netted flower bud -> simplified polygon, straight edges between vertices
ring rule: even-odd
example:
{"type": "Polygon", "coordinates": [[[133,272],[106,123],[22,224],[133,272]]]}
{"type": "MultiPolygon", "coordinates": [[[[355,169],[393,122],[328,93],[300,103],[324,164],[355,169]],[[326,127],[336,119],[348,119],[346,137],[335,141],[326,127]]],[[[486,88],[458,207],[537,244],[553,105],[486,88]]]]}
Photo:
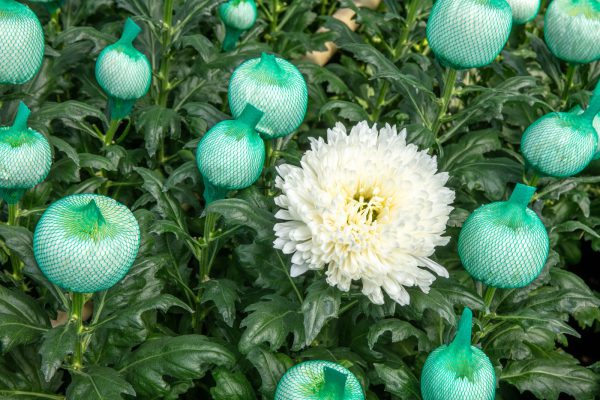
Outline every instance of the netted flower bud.
{"type": "MultiPolygon", "coordinates": [[[[599,159],[600,159],[600,115],[596,115],[593,120],[593,126],[596,131],[597,134],[599,139],[598,143],[598,147],[595,154],[593,158],[594,160],[599,159]]],[[[576,106],[569,112],[576,114],[576,115],[580,115],[584,113],[584,111],[580,106],[576,106]]]]}
{"type": "Polygon", "coordinates": [[[254,0],[230,0],[226,3],[224,3],[219,6],[219,15],[225,26],[226,30],[226,34],[222,46],[223,50],[226,51],[232,50],[235,46],[243,32],[250,29],[255,24],[258,14],[256,5],[254,0]]]}
{"type": "Polygon", "coordinates": [[[472,313],[469,308],[465,308],[463,312],[455,338],[449,345],[443,345],[434,350],[428,357],[423,368],[421,378],[421,389],[423,400],[493,400],[495,396],[496,381],[494,368],[490,360],[482,350],[471,345],[472,313]]]}
{"type": "Polygon", "coordinates": [[[568,112],[557,112],[548,114],[540,118],[527,128],[521,140],[521,151],[528,165],[543,174],[556,177],[566,177],[574,175],[583,170],[591,161],[596,153],[598,146],[598,134],[593,125],[594,118],[600,111],[600,84],[598,84],[589,106],[584,113],[580,115],[568,112]]]}
{"type": "Polygon", "coordinates": [[[471,214],[464,224],[459,235],[458,250],[462,264],[472,277],[489,286],[500,288],[518,288],[527,286],[541,273],[549,253],[549,238],[545,226],[536,213],[527,206],[535,191],[534,187],[518,184],[508,201],[494,202],[480,207],[471,214]]]}
{"type": "Polygon", "coordinates": [[[565,61],[573,63],[589,63],[600,59],[600,0],[553,0],[548,7],[545,17],[544,34],[547,45],[555,56],[565,61]]]}
{"type": "Polygon", "coordinates": [[[509,4],[504,0],[439,0],[434,3],[427,25],[427,39],[432,50],[441,63],[455,69],[465,69],[484,66],[492,63],[504,47],[509,37],[512,25],[512,12],[509,4]]]}
{"type": "Polygon", "coordinates": [[[0,196],[8,203],[13,204],[18,202],[26,190],[30,189],[45,179],[49,172],[52,160],[52,152],[47,139],[40,133],[27,127],[30,111],[21,101],[14,123],[11,127],[0,127],[0,196]]]}
{"type": "Polygon", "coordinates": [[[112,119],[120,119],[128,116],[136,100],[146,95],[151,85],[152,73],[150,64],[147,58],[133,46],[132,42],[141,31],[140,27],[128,18],[121,38],[115,43],[105,48],[100,54],[97,60],[95,74],[98,82],[109,98],[109,105],[112,119]]]}
{"type": "Polygon", "coordinates": [[[506,0],[511,7],[513,15],[513,23],[518,24],[524,24],[534,19],[538,12],[540,8],[541,4],[541,0],[506,0]]]}
{"type": "Polygon", "coordinates": [[[204,197],[208,203],[224,197],[229,190],[239,190],[250,186],[258,179],[261,173],[265,159],[265,150],[263,141],[255,130],[256,124],[264,114],[251,105],[247,105],[239,119],[222,121],[209,130],[200,142],[196,155],[198,169],[203,176],[205,187],[204,197]]]}
{"type": "Polygon", "coordinates": [[[0,84],[22,84],[32,79],[41,67],[44,53],[44,36],[42,27],[37,17],[30,8],[13,0],[0,0],[0,84]]]}
{"type": "Polygon", "coordinates": [[[308,92],[306,83],[303,76],[294,65],[283,59],[263,53],[261,57],[249,60],[240,65],[234,72],[230,81],[228,94],[231,111],[235,119],[240,116],[248,103],[265,113],[255,129],[266,139],[286,136],[298,128],[303,121],[306,114],[308,99],[308,92]]]}
{"type": "Polygon", "coordinates": [[[125,276],[131,267],[137,255],[140,243],[140,230],[136,218],[127,207],[109,197],[92,194],[80,194],[65,197],[51,204],[42,216],[35,229],[33,244],[35,258],[42,272],[51,282],[64,289],[79,293],[91,293],[109,289],[125,276]]]}
{"type": "Polygon", "coordinates": [[[319,400],[323,399],[336,400],[362,400],[365,398],[360,384],[356,377],[347,369],[340,365],[329,361],[311,360],[296,365],[287,371],[279,381],[275,395],[274,400],[293,400],[297,399],[308,400],[319,400]]]}

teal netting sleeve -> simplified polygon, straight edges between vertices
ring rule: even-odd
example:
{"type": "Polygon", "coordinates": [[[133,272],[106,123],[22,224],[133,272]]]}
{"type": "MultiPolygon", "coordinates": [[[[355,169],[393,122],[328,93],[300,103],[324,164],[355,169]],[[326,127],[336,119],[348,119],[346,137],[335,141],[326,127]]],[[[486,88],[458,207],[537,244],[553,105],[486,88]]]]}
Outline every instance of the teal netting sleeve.
{"type": "Polygon", "coordinates": [[[30,111],[21,101],[14,123],[11,127],[0,127],[0,197],[10,204],[17,203],[25,192],[45,179],[50,170],[52,159],[51,148],[46,137],[38,132],[28,128],[27,123],[30,111]]]}
{"type": "Polygon", "coordinates": [[[465,308],[463,312],[455,338],[449,345],[443,345],[433,351],[428,357],[423,368],[421,376],[421,389],[423,400],[493,400],[495,396],[496,379],[493,365],[484,352],[471,344],[472,314],[470,308],[465,308]]]}
{"type": "Polygon", "coordinates": [[[565,177],[572,176],[582,171],[593,160],[598,148],[598,133],[594,127],[593,122],[595,117],[600,111],[600,82],[595,91],[589,106],[582,115],[571,112],[557,112],[548,114],[535,121],[525,132],[521,140],[521,151],[528,165],[543,175],[558,177],[565,177]]]}
{"type": "Polygon", "coordinates": [[[264,115],[256,127],[265,139],[269,139],[286,136],[298,128],[303,121],[306,114],[308,101],[308,92],[306,82],[300,72],[294,65],[283,59],[263,53],[261,57],[249,60],[240,65],[233,73],[230,81],[228,95],[231,111],[235,119],[240,116],[248,103],[263,111],[264,115]]]}
{"type": "MultiPolygon", "coordinates": [[[[600,159],[600,114],[597,114],[594,118],[592,124],[597,134],[599,139],[598,143],[598,147],[595,154],[593,159],[596,160],[596,159],[600,159]]],[[[576,106],[571,110],[569,112],[579,115],[581,115],[584,111],[580,106],[576,106]]]]}
{"type": "Polygon", "coordinates": [[[249,30],[255,24],[258,14],[256,5],[254,0],[230,0],[226,3],[224,3],[219,6],[219,15],[225,26],[225,37],[221,48],[225,51],[229,51],[233,49],[244,31],[249,30]]]}
{"type": "Polygon", "coordinates": [[[547,45],[555,56],[565,61],[573,63],[589,63],[600,59],[600,0],[553,0],[549,5],[545,15],[544,34],[547,45]]]}
{"type": "Polygon", "coordinates": [[[140,231],[138,223],[131,211],[125,206],[109,197],[92,194],[80,194],[65,197],[51,204],[41,217],[34,232],[33,247],[35,258],[41,270],[49,281],[64,289],[80,293],[91,293],[109,289],[125,276],[136,258],[140,242],[140,231]]]}
{"type": "Polygon", "coordinates": [[[511,7],[513,15],[513,22],[516,24],[524,24],[534,19],[538,13],[541,5],[541,0],[507,0],[507,1],[511,7]]]}
{"type": "Polygon", "coordinates": [[[517,288],[527,286],[541,273],[549,253],[549,238],[545,226],[536,213],[527,206],[535,191],[534,187],[518,184],[508,201],[496,202],[482,206],[475,210],[465,222],[459,234],[458,251],[462,264],[472,277],[489,286],[500,288],[517,288]]]}
{"type": "Polygon", "coordinates": [[[13,0],[0,0],[0,84],[22,84],[32,79],[41,67],[44,53],[44,38],[43,29],[37,17],[30,8],[13,0]]]}
{"type": "Polygon", "coordinates": [[[133,46],[133,41],[141,31],[140,27],[128,17],[121,37],[118,41],[104,49],[97,59],[95,72],[97,81],[108,96],[111,119],[120,119],[128,116],[136,100],[144,96],[150,88],[152,76],[151,67],[147,58],[133,46]]]}
{"type": "Polygon", "coordinates": [[[298,364],[287,371],[281,379],[278,384],[274,399],[277,400],[362,400],[365,398],[360,384],[356,377],[347,369],[338,364],[329,361],[313,360],[298,364]]]}
{"type": "Polygon", "coordinates": [[[512,13],[510,5],[504,0],[439,0],[435,2],[428,20],[426,32],[430,47],[440,62],[445,65],[457,69],[465,69],[484,66],[492,63],[502,50],[508,40],[512,25],[512,13]]]}
{"type": "Polygon", "coordinates": [[[237,120],[228,120],[220,122],[210,129],[200,142],[196,154],[197,166],[204,179],[205,190],[204,195],[207,204],[224,197],[229,190],[239,190],[250,186],[260,177],[265,159],[265,148],[262,140],[254,128],[264,115],[261,111],[248,104],[237,120]]]}

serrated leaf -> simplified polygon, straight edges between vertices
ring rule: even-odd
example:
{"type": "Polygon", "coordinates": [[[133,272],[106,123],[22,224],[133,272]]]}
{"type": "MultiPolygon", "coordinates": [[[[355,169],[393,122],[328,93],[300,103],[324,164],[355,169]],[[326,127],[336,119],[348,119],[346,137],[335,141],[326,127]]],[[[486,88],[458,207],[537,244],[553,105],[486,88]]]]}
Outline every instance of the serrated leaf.
{"type": "Polygon", "coordinates": [[[83,399],[90,400],[124,400],[123,395],[135,396],[136,393],[132,386],[122,377],[120,373],[111,368],[93,365],[87,367],[82,371],[71,371],[72,381],[67,389],[66,396],[66,400],[79,400],[83,399]]]}
{"type": "Polygon", "coordinates": [[[238,293],[239,289],[236,282],[226,279],[212,279],[201,284],[201,288],[203,288],[201,303],[213,302],[224,321],[228,326],[232,327],[236,317],[236,308],[235,303],[240,301],[238,293]]]}
{"type": "MultiPolygon", "coordinates": [[[[261,346],[253,348],[247,355],[247,358],[253,365],[260,375],[261,379],[261,383],[260,392],[267,398],[272,398],[276,389],[278,382],[290,366],[286,364],[285,356],[281,354],[271,352],[261,346]]],[[[291,364],[291,360],[287,360],[291,364]]]]}
{"type": "Polygon", "coordinates": [[[50,327],[48,316],[36,302],[34,299],[23,293],[18,291],[7,289],[0,285],[0,350],[4,353],[9,351],[17,345],[28,344],[37,341],[50,327]]]}
{"type": "Polygon", "coordinates": [[[169,382],[175,379],[179,382],[188,382],[203,377],[210,367],[214,365],[219,366],[232,367],[235,361],[235,355],[224,346],[200,335],[183,335],[175,337],[164,337],[147,341],[136,350],[124,357],[119,370],[133,386],[138,396],[149,396],[153,397],[169,394],[172,386],[169,382]],[[166,381],[165,377],[170,377],[166,381]]]}
{"type": "Polygon", "coordinates": [[[405,364],[397,367],[393,367],[383,364],[375,363],[374,365],[376,374],[380,380],[384,383],[386,392],[390,393],[403,399],[421,399],[419,380],[412,374],[410,370],[405,364]]]}
{"type": "Polygon", "coordinates": [[[304,322],[305,337],[305,345],[310,345],[320,332],[324,325],[330,320],[338,317],[339,310],[341,302],[341,292],[337,289],[329,285],[323,280],[316,281],[307,288],[306,295],[302,304],[302,310],[304,322]]]}
{"type": "Polygon", "coordinates": [[[242,353],[247,353],[254,347],[264,343],[268,343],[272,351],[279,349],[285,342],[289,334],[293,334],[294,338],[294,343],[293,348],[298,348],[304,341],[304,337],[302,315],[299,310],[299,306],[280,296],[274,295],[264,297],[262,301],[249,305],[245,311],[250,313],[240,324],[241,328],[246,328],[242,335],[238,345],[239,349],[242,353]]]}
{"type": "Polygon", "coordinates": [[[273,236],[273,228],[275,221],[273,214],[265,210],[259,208],[245,200],[239,199],[224,199],[212,202],[206,209],[206,212],[214,212],[224,217],[226,224],[231,225],[241,225],[249,227],[253,229],[257,232],[257,239],[259,240],[273,236]]]}
{"type": "Polygon", "coordinates": [[[341,100],[331,100],[322,106],[319,112],[319,116],[335,110],[335,114],[352,122],[371,121],[368,114],[363,107],[355,103],[350,102],[341,100]]]}
{"type": "Polygon", "coordinates": [[[170,135],[173,138],[179,138],[181,127],[181,119],[177,112],[159,105],[153,105],[140,110],[136,117],[136,125],[140,131],[144,134],[145,146],[150,156],[154,156],[158,148],[160,141],[170,135]]]}
{"type": "Polygon", "coordinates": [[[77,336],[76,325],[72,323],[67,324],[53,328],[45,333],[43,341],[39,351],[42,358],[42,362],[41,369],[46,381],[50,381],[56,372],[61,366],[67,356],[73,354],[77,341],[77,336]]]}
{"type": "Polygon", "coordinates": [[[251,400],[257,398],[248,379],[240,372],[231,372],[221,368],[218,368],[211,373],[217,385],[209,390],[214,400],[251,400]]]}
{"type": "Polygon", "coordinates": [[[369,346],[372,350],[380,338],[380,337],[388,332],[391,333],[391,339],[392,343],[400,342],[408,338],[413,337],[417,339],[419,351],[426,351],[431,348],[426,333],[412,325],[408,322],[397,319],[386,319],[377,322],[370,327],[367,337],[369,346]]]}

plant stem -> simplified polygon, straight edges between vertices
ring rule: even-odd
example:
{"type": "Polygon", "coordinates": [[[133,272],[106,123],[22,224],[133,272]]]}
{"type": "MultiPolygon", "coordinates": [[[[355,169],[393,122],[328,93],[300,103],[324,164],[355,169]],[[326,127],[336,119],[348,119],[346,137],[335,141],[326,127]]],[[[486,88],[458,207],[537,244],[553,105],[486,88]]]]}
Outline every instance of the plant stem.
{"type": "Polygon", "coordinates": [[[83,339],[83,310],[85,302],[85,295],[81,293],[72,292],[72,299],[70,321],[75,324],[77,339],[73,355],[72,364],[73,369],[78,370],[82,369],[83,363],[84,344],[83,339]]]}
{"type": "MultiPolygon", "coordinates": [[[[10,252],[10,257],[13,274],[12,275],[15,281],[20,281],[23,279],[21,267],[21,262],[13,251],[10,252]]],[[[7,225],[14,226],[18,226],[19,210],[18,203],[10,204],[9,202],[8,207],[8,218],[7,225]]]]}
{"type": "Polygon", "coordinates": [[[488,287],[486,290],[484,298],[484,303],[485,309],[484,311],[487,315],[489,312],[489,307],[490,307],[497,289],[494,287],[488,287]]]}
{"type": "Polygon", "coordinates": [[[573,81],[577,66],[573,64],[569,63],[567,71],[565,86],[564,85],[563,92],[561,98],[563,104],[566,105],[566,104],[570,90],[572,86],[573,81]]]}
{"type": "Polygon", "coordinates": [[[452,68],[448,68],[444,84],[444,88],[442,96],[440,100],[441,102],[439,112],[436,120],[433,125],[432,130],[434,137],[437,137],[438,132],[441,127],[443,118],[446,114],[454,88],[456,82],[457,74],[457,70],[452,68]]]}
{"type": "Polygon", "coordinates": [[[111,119],[108,131],[104,137],[104,143],[107,147],[108,146],[112,143],[114,136],[116,133],[119,127],[120,123],[120,119],[111,119]]]}
{"type": "MultiPolygon", "coordinates": [[[[209,280],[210,269],[214,260],[214,250],[212,246],[212,237],[219,215],[212,212],[207,212],[204,225],[203,242],[200,248],[200,269],[198,279],[199,285],[209,280]]],[[[195,299],[196,305],[196,310],[192,320],[192,325],[194,329],[199,331],[202,320],[202,309],[201,305],[202,297],[202,287],[200,286],[195,299]]]]}
{"type": "Polygon", "coordinates": [[[358,303],[358,300],[355,299],[344,306],[345,307],[340,308],[338,315],[342,315],[353,307],[358,303]]]}
{"type": "Polygon", "coordinates": [[[168,98],[168,93],[170,89],[169,75],[170,71],[170,60],[171,56],[170,51],[171,44],[172,26],[173,6],[174,0],[165,0],[163,12],[163,25],[162,42],[162,60],[159,75],[160,83],[160,87],[158,95],[158,104],[166,107],[168,98]]]}

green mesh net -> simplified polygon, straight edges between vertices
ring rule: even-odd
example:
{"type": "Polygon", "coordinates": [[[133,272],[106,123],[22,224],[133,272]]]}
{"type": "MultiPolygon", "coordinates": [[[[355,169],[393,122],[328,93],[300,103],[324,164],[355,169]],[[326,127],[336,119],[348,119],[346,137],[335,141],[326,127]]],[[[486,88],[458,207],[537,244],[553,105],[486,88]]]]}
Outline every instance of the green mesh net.
{"type": "Polygon", "coordinates": [[[200,141],[196,154],[198,168],[204,179],[205,190],[204,197],[208,203],[224,197],[227,191],[242,189],[250,186],[258,179],[261,173],[265,159],[265,149],[263,141],[255,130],[256,124],[264,114],[249,104],[237,120],[226,120],[215,125],[200,141]]]}
{"type": "Polygon", "coordinates": [[[484,66],[493,62],[505,45],[509,37],[512,25],[512,12],[509,4],[504,0],[437,0],[433,7],[427,25],[427,37],[430,47],[442,64],[457,69],[465,69],[484,66]]]}
{"type": "Polygon", "coordinates": [[[231,110],[234,118],[238,118],[248,103],[265,113],[256,127],[257,131],[266,139],[286,136],[298,128],[304,119],[307,110],[308,98],[307,86],[303,76],[294,65],[283,59],[263,53],[261,57],[246,61],[235,70],[230,80],[228,96],[231,110]]]}
{"type": "Polygon", "coordinates": [[[517,288],[526,286],[530,283],[541,273],[549,253],[549,239],[545,226],[535,212],[526,207],[535,192],[535,188],[518,183],[509,200],[485,205],[475,210],[464,223],[459,236],[458,247],[459,256],[463,265],[472,277],[489,286],[500,288],[517,288]]]}
{"type": "Polygon", "coordinates": [[[0,84],[22,84],[33,78],[42,65],[44,50],[44,35],[42,27],[37,17],[30,8],[13,0],[0,0],[0,84]]]}
{"type": "Polygon", "coordinates": [[[540,8],[541,4],[541,0],[507,0],[507,1],[511,7],[513,15],[513,22],[516,24],[524,24],[534,19],[538,12],[540,8]]]}
{"type": "Polygon", "coordinates": [[[115,43],[105,48],[100,54],[97,60],[95,74],[99,84],[109,97],[109,106],[111,114],[111,119],[120,119],[128,116],[136,100],[144,96],[149,90],[152,77],[151,67],[147,58],[133,46],[132,42],[141,31],[140,27],[128,18],[121,38],[115,43]]]}
{"type": "Polygon", "coordinates": [[[598,84],[588,108],[581,114],[569,112],[557,112],[548,114],[540,118],[527,128],[521,140],[521,151],[528,165],[542,174],[557,177],[566,177],[574,175],[583,170],[592,160],[598,150],[598,134],[593,125],[594,119],[600,111],[600,84],[598,84]]]}
{"type": "Polygon", "coordinates": [[[33,187],[45,179],[50,170],[52,159],[52,152],[47,139],[41,134],[27,127],[27,123],[30,111],[21,101],[14,123],[11,127],[0,127],[0,197],[10,204],[17,203],[25,191],[33,187]]]}
{"type": "Polygon", "coordinates": [[[65,197],[51,204],[42,216],[35,229],[33,244],[35,258],[42,272],[51,282],[64,289],[80,293],[91,293],[108,289],[117,283],[128,272],[136,257],[140,243],[140,229],[135,217],[127,207],[109,197],[92,194],[80,194],[65,197]]]}
{"type": "Polygon", "coordinates": [[[356,377],[347,369],[340,365],[329,361],[313,360],[298,364],[287,371],[281,379],[278,384],[274,400],[362,400],[365,398],[360,384],[356,377]]]}
{"type": "Polygon", "coordinates": [[[553,54],[560,59],[573,63],[588,63],[600,59],[600,0],[553,0],[548,7],[545,15],[544,34],[547,45],[553,54]]]}
{"type": "Polygon", "coordinates": [[[465,308],[461,317],[457,333],[452,343],[448,345],[443,345],[433,351],[428,357],[423,368],[421,376],[421,389],[423,400],[493,400],[495,396],[496,379],[493,365],[484,352],[471,344],[472,313],[469,308],[465,308]]]}
{"type": "Polygon", "coordinates": [[[231,0],[226,3],[220,5],[219,10],[219,15],[225,26],[226,32],[222,47],[224,51],[232,50],[235,46],[243,32],[250,29],[255,24],[258,14],[255,2],[254,0],[231,0]]]}
{"type": "MultiPolygon", "coordinates": [[[[599,159],[600,159],[600,115],[596,115],[593,120],[593,126],[597,134],[599,139],[598,143],[598,147],[595,154],[593,158],[594,160],[599,159]]],[[[569,112],[579,115],[583,114],[584,110],[579,106],[576,106],[571,110],[569,112]]]]}

